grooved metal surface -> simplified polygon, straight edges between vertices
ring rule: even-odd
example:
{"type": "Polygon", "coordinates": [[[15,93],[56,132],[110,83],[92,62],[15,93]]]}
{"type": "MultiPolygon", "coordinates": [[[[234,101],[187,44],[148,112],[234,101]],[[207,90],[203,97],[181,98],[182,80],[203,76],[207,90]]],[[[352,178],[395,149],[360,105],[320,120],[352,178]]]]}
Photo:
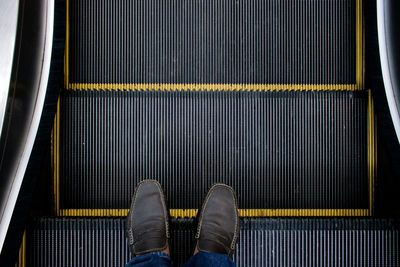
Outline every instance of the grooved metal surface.
{"type": "Polygon", "coordinates": [[[170,208],[199,208],[209,188],[216,182],[226,183],[234,187],[237,193],[240,208],[265,209],[369,209],[369,182],[367,170],[367,95],[362,92],[171,92],[72,91],[62,92],[60,116],[60,179],[59,184],[61,209],[113,209],[128,208],[136,184],[143,179],[158,179],[165,189],[170,208]]]}
{"type": "Polygon", "coordinates": [[[68,78],[70,83],[175,83],[279,84],[356,84],[356,0],[260,0],[235,1],[227,0],[215,1],[211,0],[197,1],[175,0],[138,0],[132,1],[112,0],[86,1],[69,0],[69,63],[68,78]]]}
{"type": "MultiPolygon", "coordinates": [[[[397,223],[391,220],[379,219],[242,219],[240,237],[236,252],[233,257],[238,267],[243,266],[386,266],[399,266],[399,233],[397,223]]],[[[125,219],[114,218],[106,219],[95,219],[43,218],[38,220],[27,240],[28,255],[27,262],[30,266],[123,266],[129,259],[128,245],[124,235],[125,219]]],[[[178,265],[186,261],[193,253],[195,226],[192,220],[172,220],[171,246],[174,262],[178,265]]]]}

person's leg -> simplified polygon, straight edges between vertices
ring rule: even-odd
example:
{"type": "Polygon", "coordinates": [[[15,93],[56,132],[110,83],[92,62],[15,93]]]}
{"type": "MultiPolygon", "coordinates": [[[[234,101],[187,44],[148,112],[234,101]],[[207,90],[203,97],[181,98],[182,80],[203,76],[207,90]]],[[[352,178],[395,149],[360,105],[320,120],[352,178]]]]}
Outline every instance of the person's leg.
{"type": "Polygon", "coordinates": [[[126,267],[151,267],[155,266],[168,267],[172,267],[171,260],[169,255],[163,252],[153,252],[149,253],[132,258],[126,265],[126,267]]]}
{"type": "Polygon", "coordinates": [[[133,257],[125,266],[148,267],[156,266],[167,267],[173,266],[171,264],[168,240],[170,238],[169,225],[169,214],[167,208],[164,194],[160,184],[154,180],[144,180],[136,188],[133,197],[129,213],[127,217],[126,230],[130,251],[133,257]]]}
{"type": "Polygon", "coordinates": [[[239,221],[237,201],[235,192],[231,187],[223,184],[216,184],[209,190],[198,217],[199,220],[197,228],[196,237],[197,241],[194,255],[183,265],[184,267],[199,266],[218,266],[227,267],[236,266],[230,257],[234,251],[239,234],[239,221]]]}
{"type": "Polygon", "coordinates": [[[226,254],[220,254],[201,251],[191,257],[185,264],[181,265],[181,267],[191,267],[210,266],[229,267],[233,267],[237,266],[235,264],[230,257],[226,254]]]}

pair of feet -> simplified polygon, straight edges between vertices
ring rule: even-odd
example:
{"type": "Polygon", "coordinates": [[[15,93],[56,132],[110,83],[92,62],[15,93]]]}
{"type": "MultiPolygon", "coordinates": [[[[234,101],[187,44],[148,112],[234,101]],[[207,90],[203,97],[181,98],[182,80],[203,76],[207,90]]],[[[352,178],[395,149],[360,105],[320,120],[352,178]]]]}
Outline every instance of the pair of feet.
{"type": "MultiPolygon", "coordinates": [[[[170,236],[169,219],[169,214],[164,193],[160,184],[154,180],[144,180],[136,187],[127,220],[127,227],[126,232],[128,239],[131,253],[136,256],[152,252],[164,252],[169,254],[169,240],[170,236]]],[[[239,220],[236,195],[234,191],[231,187],[224,184],[215,184],[209,191],[203,203],[202,208],[197,216],[198,222],[196,234],[196,245],[194,254],[200,251],[207,252],[231,255],[234,251],[239,232],[239,220]]]]}

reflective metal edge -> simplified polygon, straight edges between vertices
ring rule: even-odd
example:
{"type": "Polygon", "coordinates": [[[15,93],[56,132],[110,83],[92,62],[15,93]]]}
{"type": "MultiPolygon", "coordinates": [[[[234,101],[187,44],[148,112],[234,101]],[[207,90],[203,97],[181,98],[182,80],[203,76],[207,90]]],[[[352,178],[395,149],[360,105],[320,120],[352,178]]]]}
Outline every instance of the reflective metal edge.
{"type": "Polygon", "coordinates": [[[11,0],[2,0],[0,3],[0,69],[0,135],[1,135],[8,94],[11,77],[12,67],[14,55],[14,50],[17,32],[18,12],[19,5],[19,1],[11,0]]]}
{"type": "Polygon", "coordinates": [[[400,143],[400,107],[397,106],[395,99],[394,88],[389,63],[388,45],[387,41],[388,36],[386,36],[385,10],[385,5],[391,0],[377,0],[377,21],[378,35],[379,51],[381,64],[381,68],[384,85],[387,99],[393,123],[399,143],[400,143]]]}
{"type": "Polygon", "coordinates": [[[36,136],[39,124],[44,103],[50,69],[53,36],[54,18],[54,0],[47,0],[46,17],[46,33],[42,65],[41,74],[38,86],[39,89],[37,95],[34,109],[30,124],[28,133],[26,137],[24,147],[19,161],[14,172],[13,177],[9,177],[12,181],[8,193],[4,210],[1,215],[0,222],[0,252],[2,249],[14,208],[26,169],[36,136]]]}

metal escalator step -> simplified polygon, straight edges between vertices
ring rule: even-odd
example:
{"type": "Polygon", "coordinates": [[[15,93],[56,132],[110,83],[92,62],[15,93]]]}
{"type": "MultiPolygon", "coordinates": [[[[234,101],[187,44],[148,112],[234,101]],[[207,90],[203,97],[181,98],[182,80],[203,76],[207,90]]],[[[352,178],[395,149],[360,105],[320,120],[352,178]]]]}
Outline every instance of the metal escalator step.
{"type": "MultiPolygon", "coordinates": [[[[236,252],[233,258],[238,266],[382,266],[400,266],[399,233],[397,222],[383,219],[259,219],[242,219],[240,237],[236,252]]],[[[123,266],[130,259],[126,240],[124,235],[125,219],[113,218],[106,219],[102,218],[95,219],[83,218],[42,218],[37,221],[30,234],[27,235],[27,266],[123,266]]],[[[191,219],[172,220],[171,244],[174,262],[178,265],[187,260],[193,252],[195,225],[191,219]]]]}
{"type": "Polygon", "coordinates": [[[111,1],[102,0],[96,1],[69,0],[66,73],[67,87],[80,89],[97,88],[105,88],[107,83],[114,88],[123,87],[158,89],[178,89],[185,88],[187,84],[224,84],[228,87],[233,84],[313,84],[317,87],[324,84],[335,85],[350,85],[345,88],[354,89],[355,84],[360,85],[359,77],[362,72],[362,13],[361,0],[326,0],[322,1],[308,0],[283,1],[279,0],[262,1],[256,0],[241,1],[221,0],[187,1],[183,0],[111,1]]]}
{"type": "MultiPolygon", "coordinates": [[[[293,213],[293,215],[339,216],[344,215],[369,215],[372,195],[370,174],[368,170],[367,114],[368,100],[366,92],[228,92],[96,91],[80,91],[68,90],[63,92],[60,101],[59,133],[55,153],[59,173],[55,174],[56,196],[60,210],[79,209],[128,209],[136,183],[144,179],[158,179],[164,187],[171,209],[198,209],[206,193],[213,183],[220,182],[229,184],[236,189],[240,209],[259,209],[288,210],[274,215],[290,215],[290,209],[305,209],[318,210],[314,213],[293,213]]],[[[61,213],[65,215],[90,215],[84,212],[61,213]]]]}

